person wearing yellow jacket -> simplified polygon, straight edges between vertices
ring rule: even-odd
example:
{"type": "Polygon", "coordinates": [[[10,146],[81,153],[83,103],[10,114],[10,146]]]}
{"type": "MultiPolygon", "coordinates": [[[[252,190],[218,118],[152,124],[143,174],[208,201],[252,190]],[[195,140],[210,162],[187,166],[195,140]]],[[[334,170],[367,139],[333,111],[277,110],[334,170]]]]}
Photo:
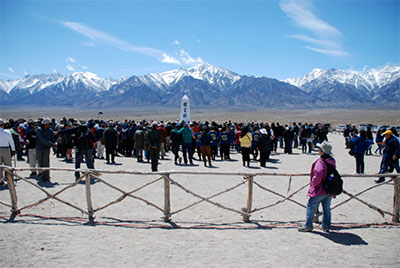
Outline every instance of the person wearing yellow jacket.
{"type": "Polygon", "coordinates": [[[248,132],[248,127],[246,126],[244,126],[240,135],[240,139],[239,139],[241,147],[241,152],[242,156],[243,166],[246,166],[246,162],[248,168],[250,165],[250,154],[252,146],[252,141],[253,139],[251,133],[248,132]]]}

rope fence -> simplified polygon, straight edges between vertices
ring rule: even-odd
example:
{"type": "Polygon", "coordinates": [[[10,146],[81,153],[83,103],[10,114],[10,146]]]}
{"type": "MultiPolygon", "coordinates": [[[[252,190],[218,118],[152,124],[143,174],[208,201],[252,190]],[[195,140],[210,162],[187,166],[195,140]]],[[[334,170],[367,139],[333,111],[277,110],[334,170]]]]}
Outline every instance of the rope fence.
{"type": "MultiPolygon", "coordinates": [[[[10,195],[11,205],[0,199],[0,205],[11,208],[11,215],[9,221],[13,221],[17,215],[23,211],[37,206],[47,201],[52,199],[64,204],[80,212],[88,217],[91,224],[95,223],[95,213],[117,204],[129,197],[140,201],[162,213],[164,222],[170,222],[172,216],[187,210],[201,203],[205,202],[218,208],[235,213],[239,214],[242,218],[244,222],[249,222],[253,213],[268,209],[287,201],[306,209],[306,205],[295,200],[294,196],[309,186],[309,182],[291,192],[293,184],[293,179],[297,177],[309,177],[311,174],[262,173],[226,172],[201,172],[179,171],[145,172],[122,170],[117,171],[103,170],[74,169],[62,168],[43,168],[40,170],[77,172],[81,172],[81,176],[76,181],[54,193],[51,193],[29,180],[20,175],[20,172],[29,171],[35,171],[38,169],[24,168],[14,168],[6,166],[0,166],[0,169],[5,171],[4,176],[1,180],[7,183],[10,195]],[[191,176],[195,175],[210,176],[238,176],[243,177],[243,181],[222,191],[216,193],[206,197],[201,195],[186,187],[172,177],[176,175],[184,175],[191,176]],[[142,176],[157,177],[138,187],[129,191],[123,190],[102,178],[101,176],[108,174],[128,174],[138,176],[142,176]],[[99,207],[95,208],[92,202],[91,180],[96,180],[106,186],[119,192],[121,196],[99,207]],[[37,201],[19,208],[15,181],[21,180],[38,189],[45,194],[45,197],[37,201]],[[247,201],[244,207],[240,208],[236,207],[229,207],[213,200],[217,197],[221,196],[236,189],[247,183],[247,201]],[[163,181],[164,202],[163,207],[134,194],[160,181],[163,181]],[[85,187],[86,207],[82,208],[60,198],[59,195],[70,189],[82,184],[84,181],[85,187]],[[173,211],[171,203],[171,186],[177,187],[189,195],[193,196],[198,200],[182,208],[173,211]],[[288,177],[288,187],[286,193],[280,193],[274,190],[268,188],[260,183],[261,177],[275,177],[273,176],[288,177]],[[264,192],[280,197],[280,199],[273,203],[253,208],[254,188],[257,187],[264,192]]],[[[352,200],[355,200],[377,212],[383,217],[386,215],[392,216],[392,222],[399,223],[400,202],[399,204],[400,182],[400,174],[383,174],[391,179],[382,183],[371,186],[357,193],[353,194],[344,189],[343,194],[348,196],[347,199],[333,206],[332,210],[336,209],[352,200]],[[392,182],[394,186],[393,203],[393,212],[386,211],[360,198],[359,196],[378,187],[381,187],[392,182]]],[[[342,178],[363,177],[378,177],[383,175],[381,174],[361,175],[347,174],[341,174],[342,178]]],[[[321,214],[317,212],[316,221],[321,214]]]]}

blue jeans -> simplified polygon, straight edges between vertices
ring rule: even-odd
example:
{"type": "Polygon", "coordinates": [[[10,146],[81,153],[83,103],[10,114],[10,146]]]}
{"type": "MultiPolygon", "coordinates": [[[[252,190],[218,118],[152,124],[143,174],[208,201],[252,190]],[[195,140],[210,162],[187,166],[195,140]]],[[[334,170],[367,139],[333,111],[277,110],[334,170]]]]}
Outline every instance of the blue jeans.
{"type": "MultiPolygon", "coordinates": [[[[83,156],[85,156],[86,165],[88,169],[94,169],[94,166],[92,149],[76,149],[75,154],[75,169],[80,169],[81,163],[83,160],[83,156]]],[[[75,178],[78,179],[80,178],[80,174],[79,172],[75,172],[75,178]]]]}
{"type": "MultiPolygon", "coordinates": [[[[391,163],[387,161],[383,161],[381,165],[381,169],[379,173],[379,174],[383,174],[388,172],[389,171],[389,167],[391,166],[398,172],[396,173],[400,173],[400,169],[398,160],[394,161],[392,159],[391,163]]],[[[385,179],[385,177],[380,177],[380,179],[385,179]]]]}
{"type": "Polygon", "coordinates": [[[320,203],[322,203],[323,213],[322,226],[328,229],[332,228],[331,227],[331,210],[330,205],[331,207],[332,196],[330,195],[324,195],[322,196],[312,197],[308,200],[306,212],[306,221],[305,226],[312,229],[313,227],[313,221],[316,210],[318,207],[320,203]]]}
{"type": "Polygon", "coordinates": [[[365,167],[364,158],[364,153],[355,153],[355,156],[354,154],[356,161],[356,173],[361,174],[365,173],[364,172],[365,167]]]}
{"type": "Polygon", "coordinates": [[[183,156],[185,164],[187,164],[187,158],[189,158],[189,162],[191,163],[193,162],[192,157],[193,156],[192,149],[192,143],[183,143],[182,146],[183,156]]]}

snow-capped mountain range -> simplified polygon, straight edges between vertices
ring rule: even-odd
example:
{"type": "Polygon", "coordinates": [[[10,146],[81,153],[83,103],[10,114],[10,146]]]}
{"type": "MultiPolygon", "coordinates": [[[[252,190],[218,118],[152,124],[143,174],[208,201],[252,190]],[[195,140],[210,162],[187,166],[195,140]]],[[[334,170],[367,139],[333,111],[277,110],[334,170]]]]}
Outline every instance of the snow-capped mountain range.
{"type": "Polygon", "coordinates": [[[342,84],[351,85],[358,89],[362,88],[371,91],[394,82],[400,78],[400,66],[386,66],[380,69],[375,69],[360,71],[332,69],[328,70],[324,70],[316,68],[310,73],[298,78],[291,78],[282,81],[289,83],[302,89],[307,92],[309,92],[314,88],[317,83],[329,82],[330,83],[338,82],[342,84]]]}
{"type": "Polygon", "coordinates": [[[400,66],[386,66],[382,68],[362,71],[332,69],[328,70],[316,69],[302,77],[288,79],[281,81],[271,78],[240,75],[225,69],[206,64],[202,64],[188,69],[178,69],[161,73],[151,73],[144,76],[134,76],[119,79],[103,78],[89,72],[81,72],[65,75],[58,74],[44,75],[28,75],[17,80],[0,80],[0,105],[35,105],[78,106],[82,108],[161,105],[179,105],[181,97],[186,93],[191,99],[192,106],[239,106],[273,108],[284,107],[288,108],[301,107],[336,107],[341,108],[371,106],[400,107],[400,66]]]}

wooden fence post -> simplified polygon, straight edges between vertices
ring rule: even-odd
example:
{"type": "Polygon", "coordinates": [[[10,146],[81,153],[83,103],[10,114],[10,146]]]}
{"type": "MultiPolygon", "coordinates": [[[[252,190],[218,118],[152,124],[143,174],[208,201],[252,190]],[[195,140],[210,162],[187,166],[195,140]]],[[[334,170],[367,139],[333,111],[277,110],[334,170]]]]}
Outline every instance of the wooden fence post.
{"type": "Polygon", "coordinates": [[[10,221],[12,221],[16,216],[19,212],[17,208],[17,195],[14,183],[14,178],[13,173],[8,170],[5,170],[6,173],[7,183],[9,189],[11,200],[12,207],[11,212],[12,213],[11,216],[10,221]]]}
{"type": "MultiPolygon", "coordinates": [[[[253,176],[250,176],[248,180],[248,194],[247,205],[245,209],[241,209],[245,212],[250,213],[252,208],[253,190],[253,176]]],[[[250,215],[244,214],[242,215],[244,223],[245,222],[250,222],[250,215]]]]}
{"type": "Polygon", "coordinates": [[[393,214],[397,215],[395,216],[393,216],[392,219],[393,222],[399,222],[400,210],[400,202],[399,198],[400,192],[400,177],[398,177],[393,180],[394,184],[394,188],[393,205],[393,214]]]}
{"type": "Polygon", "coordinates": [[[94,212],[91,197],[90,179],[90,173],[87,173],[85,176],[86,193],[87,205],[89,217],[89,224],[94,224],[94,212]]]}
{"type": "Polygon", "coordinates": [[[164,177],[164,216],[163,218],[164,222],[170,222],[170,212],[171,208],[170,199],[170,187],[169,174],[166,174],[164,177]]]}

